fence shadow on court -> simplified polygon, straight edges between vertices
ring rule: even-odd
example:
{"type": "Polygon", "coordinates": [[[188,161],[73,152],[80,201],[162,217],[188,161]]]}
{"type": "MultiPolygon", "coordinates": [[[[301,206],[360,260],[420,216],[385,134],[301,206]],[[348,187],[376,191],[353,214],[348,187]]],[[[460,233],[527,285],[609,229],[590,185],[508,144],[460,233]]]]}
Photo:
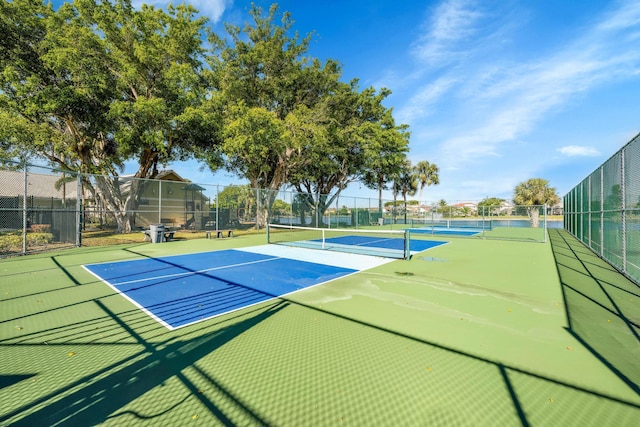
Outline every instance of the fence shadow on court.
{"type": "MultiPolygon", "coordinates": [[[[7,390],[16,384],[37,379],[41,372],[30,366],[34,358],[57,356],[75,346],[88,355],[91,351],[96,356],[119,350],[118,357],[96,359],[95,368],[67,383],[37,395],[23,395],[21,406],[0,414],[0,423],[12,421],[14,425],[94,425],[99,423],[140,422],[185,424],[184,412],[206,419],[230,426],[242,419],[246,425],[267,425],[279,420],[273,412],[294,418],[298,412],[297,424],[328,424],[316,414],[346,407],[369,418],[351,418],[351,423],[375,425],[382,408],[396,405],[397,412],[386,421],[403,424],[413,420],[415,425],[472,424],[468,414],[475,412],[477,426],[490,419],[496,425],[562,425],[567,416],[575,425],[590,420],[589,404],[603,401],[620,411],[604,411],[607,420],[629,419],[640,410],[636,404],[567,383],[517,366],[511,366],[463,351],[286,298],[276,300],[175,331],[167,331],[139,309],[113,310],[113,294],[83,301],[93,305],[99,317],[1,340],[0,349],[18,348],[25,357],[5,381],[7,390]],[[314,401],[312,389],[324,389],[336,398],[328,402],[314,401]],[[560,390],[573,399],[561,406],[549,399],[560,390]],[[233,371],[233,375],[219,375],[224,363],[233,359],[238,363],[225,369],[233,371]],[[303,399],[305,389],[311,398],[297,408],[292,397],[303,399]],[[231,344],[237,346],[224,357],[215,353],[231,344]],[[270,372],[260,372],[251,365],[274,366],[270,372]],[[270,391],[266,394],[246,394],[247,390],[270,391]],[[240,377],[245,384],[229,382],[240,377]],[[255,327],[255,334],[244,335],[255,327]]],[[[637,308],[638,294],[607,278],[606,266],[590,259],[576,264],[573,249],[554,232],[552,242],[563,284],[571,332],[637,391],[637,382],[628,365],[583,333],[592,320],[572,309],[585,307],[612,314],[611,305],[620,309],[618,319],[625,326],[637,326],[617,296],[629,294],[637,308]],[[608,306],[579,285],[585,277],[602,282],[598,285],[615,294],[608,306]],[[593,275],[584,272],[585,266],[596,271],[593,275]]],[[[72,371],[52,357],[46,369],[72,371]]],[[[81,304],[61,305],[62,312],[82,310],[81,304]]],[[[637,335],[632,335],[626,344],[637,345],[637,335]]],[[[70,282],[84,283],[79,276],[70,282]]]]}
{"type": "MultiPolygon", "coordinates": [[[[45,425],[94,425],[125,415],[132,416],[140,421],[162,416],[194,397],[223,424],[233,423],[225,415],[184,372],[200,359],[284,308],[287,304],[281,301],[255,310],[253,316],[244,316],[238,322],[191,339],[181,339],[153,342],[140,336],[129,323],[148,323],[148,317],[137,309],[128,314],[139,318],[124,322],[121,315],[115,314],[99,300],[95,300],[96,304],[107,314],[102,319],[79,326],[71,331],[50,331],[52,342],[44,342],[48,346],[59,346],[64,348],[69,344],[65,341],[77,342],[86,339],[85,346],[104,346],[106,352],[108,347],[122,341],[123,330],[131,338],[144,349],[129,356],[36,399],[7,414],[0,416],[0,422],[4,422],[24,413],[29,414],[11,423],[16,426],[45,425]],[[171,402],[155,402],[155,410],[151,416],[147,411],[139,413],[134,409],[122,410],[131,402],[158,386],[162,386],[173,378],[177,379],[182,385],[180,393],[185,396],[177,401],[173,392],[171,402]],[[100,327],[103,342],[95,343],[91,338],[100,327]]],[[[228,392],[211,378],[207,378],[208,382],[227,398],[255,424],[266,424],[259,415],[243,404],[242,400],[228,392]]],[[[21,375],[21,379],[30,378],[38,374],[21,375]]],[[[46,335],[46,331],[35,338],[39,341],[46,335]]],[[[35,344],[21,343],[13,345],[39,346],[35,344]]]]}
{"type": "Polygon", "coordinates": [[[640,395],[640,371],[637,358],[640,347],[640,287],[625,277],[596,255],[579,241],[565,231],[550,229],[549,233],[553,252],[562,286],[569,331],[575,337],[634,391],[640,395]]]}

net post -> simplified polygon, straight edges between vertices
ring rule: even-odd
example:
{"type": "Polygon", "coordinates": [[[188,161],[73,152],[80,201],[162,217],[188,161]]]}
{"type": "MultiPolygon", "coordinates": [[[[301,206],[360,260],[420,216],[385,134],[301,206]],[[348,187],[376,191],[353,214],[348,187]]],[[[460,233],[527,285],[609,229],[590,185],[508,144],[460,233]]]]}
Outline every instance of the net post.
{"type": "Polygon", "coordinates": [[[267,244],[271,243],[270,238],[270,224],[267,222],[265,226],[266,238],[266,242],[267,244]]]}
{"type": "Polygon", "coordinates": [[[404,259],[406,260],[410,260],[411,256],[410,245],[410,231],[409,229],[405,229],[404,236],[404,259]]]}
{"type": "Polygon", "coordinates": [[[547,205],[546,202],[543,206],[544,211],[543,218],[544,223],[543,228],[543,243],[546,243],[547,241],[547,231],[548,233],[547,224],[547,205]]]}

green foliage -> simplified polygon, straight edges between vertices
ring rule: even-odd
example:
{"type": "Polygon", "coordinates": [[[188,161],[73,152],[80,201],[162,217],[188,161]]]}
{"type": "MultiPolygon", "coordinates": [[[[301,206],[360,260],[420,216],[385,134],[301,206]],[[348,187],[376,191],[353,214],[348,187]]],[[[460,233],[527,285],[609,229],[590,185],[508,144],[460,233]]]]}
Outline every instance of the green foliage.
{"type": "Polygon", "coordinates": [[[554,187],[549,187],[549,184],[547,180],[539,178],[532,178],[517,185],[514,191],[514,198],[513,200],[516,205],[553,205],[559,202],[559,198],[554,187]]]}
{"type": "Polygon", "coordinates": [[[20,252],[22,249],[23,238],[21,234],[17,233],[2,233],[0,236],[0,253],[20,252]]]}
{"type": "Polygon", "coordinates": [[[144,5],[137,11],[128,1],[104,2],[81,0],[63,5],[56,11],[35,1],[20,1],[2,4],[3,12],[10,19],[1,21],[7,35],[0,58],[2,69],[0,100],[3,116],[8,119],[0,130],[0,141],[18,146],[21,152],[44,158],[68,170],[116,174],[125,160],[136,159],[141,165],[136,177],[150,177],[159,165],[187,155],[192,146],[200,144],[204,137],[203,128],[216,129],[210,121],[193,112],[205,94],[199,73],[203,51],[201,41],[206,19],[195,17],[196,11],[189,6],[171,6],[165,11],[144,5]]]}
{"type": "MultiPolygon", "coordinates": [[[[14,231],[10,232],[0,233],[0,253],[19,253],[22,251],[23,239],[22,231],[14,231]]],[[[51,243],[53,240],[53,234],[45,231],[34,231],[26,234],[26,243],[28,248],[32,248],[42,246],[51,243]]],[[[43,230],[48,229],[48,227],[44,227],[40,229],[43,230]]]]}
{"type": "MultiPolygon", "coordinates": [[[[216,105],[212,110],[221,112],[222,124],[222,146],[202,147],[197,154],[213,168],[217,167],[222,159],[227,169],[249,180],[252,186],[262,189],[277,190],[287,183],[293,170],[302,170],[315,160],[308,151],[316,147],[329,147],[325,131],[321,124],[323,120],[322,112],[315,107],[336,85],[339,77],[338,66],[334,61],[327,61],[324,65],[305,56],[311,36],[301,38],[296,34],[289,36],[293,23],[288,13],[283,13],[279,25],[277,21],[277,6],[273,5],[266,14],[254,4],[250,12],[254,21],[242,28],[227,24],[228,41],[212,35],[210,41],[218,54],[208,57],[210,71],[205,73],[210,85],[210,102],[216,105]]],[[[266,220],[267,211],[274,201],[275,192],[260,192],[258,225],[266,220]]]]}
{"type": "MultiPolygon", "coordinates": [[[[0,22],[3,38],[0,58],[0,151],[19,158],[39,157],[65,170],[117,176],[125,161],[134,160],[138,162],[137,178],[153,178],[160,167],[174,160],[191,157],[195,148],[216,142],[215,132],[220,128],[215,109],[201,105],[207,95],[201,74],[203,49],[202,44],[206,20],[198,17],[191,6],[169,6],[166,11],[145,5],[135,10],[129,0],[109,2],[82,0],[63,4],[57,11],[37,1],[17,0],[0,4],[0,22]]],[[[96,178],[90,190],[101,203],[112,211],[122,232],[131,229],[131,213],[139,196],[134,187],[127,197],[121,197],[115,180],[96,178]]]]}
{"type": "Polygon", "coordinates": [[[416,194],[418,187],[418,176],[415,174],[410,162],[407,160],[394,179],[394,191],[401,193],[406,205],[406,197],[408,194],[412,196],[416,194]]]}
{"type": "Polygon", "coordinates": [[[514,191],[514,204],[527,207],[527,213],[531,219],[532,227],[538,227],[539,219],[539,206],[544,204],[549,205],[555,205],[560,199],[556,192],[555,188],[550,187],[547,180],[539,178],[532,178],[517,185],[514,191]]]}
{"type": "Polygon", "coordinates": [[[498,215],[499,209],[506,200],[494,197],[490,197],[484,199],[478,203],[478,212],[482,215],[498,215]]]}
{"type": "Polygon", "coordinates": [[[378,190],[379,207],[381,212],[382,195],[382,191],[389,188],[388,183],[392,182],[394,176],[399,173],[404,163],[408,149],[409,134],[407,125],[394,126],[391,111],[386,111],[384,121],[385,125],[372,128],[372,134],[366,147],[369,152],[367,153],[365,169],[362,178],[363,183],[369,188],[378,190]]]}
{"type": "MultiPolygon", "coordinates": [[[[104,175],[118,176],[126,161],[137,161],[136,178],[154,178],[163,165],[194,157],[205,162],[213,170],[223,167],[248,180],[253,187],[272,191],[261,192],[255,202],[258,207],[259,222],[265,220],[278,189],[289,183],[305,195],[298,201],[307,204],[306,209],[325,210],[349,183],[361,179],[380,192],[401,170],[408,148],[408,126],[395,123],[391,110],[382,104],[390,94],[389,89],[359,88],[357,78],[348,83],[341,81],[341,68],[335,60],[320,61],[307,55],[312,34],[301,37],[294,30],[290,13],[279,13],[275,4],[266,12],[253,4],[250,13],[254,21],[242,27],[226,24],[228,37],[219,37],[208,30],[206,21],[190,5],[167,6],[166,11],[147,4],[134,9],[131,0],[76,0],[62,5],[56,10],[40,1],[16,0],[0,4],[0,67],[0,155],[22,160],[34,157],[45,159],[64,170],[97,174],[89,188],[94,198],[112,212],[123,232],[131,228],[129,213],[135,209],[139,196],[135,185],[127,195],[121,195],[115,181],[99,178],[104,175]]],[[[421,187],[438,183],[436,166],[421,170],[421,187]]]]}
{"type": "Polygon", "coordinates": [[[275,215],[290,215],[291,213],[291,205],[282,200],[278,199],[276,199],[273,204],[272,207],[272,213],[275,215]]]}
{"type": "Polygon", "coordinates": [[[603,206],[604,206],[604,210],[620,210],[622,206],[622,189],[620,184],[614,184],[609,190],[606,194],[603,206]]]}
{"type": "Polygon", "coordinates": [[[491,198],[486,198],[482,200],[478,203],[478,207],[499,207],[506,200],[500,198],[490,197],[491,198]]]}
{"type": "Polygon", "coordinates": [[[414,172],[416,177],[420,184],[420,198],[422,198],[422,192],[425,186],[438,185],[439,183],[439,169],[437,165],[424,160],[417,163],[414,167],[414,172]]]}
{"type": "Polygon", "coordinates": [[[231,185],[226,187],[218,193],[218,198],[212,209],[215,208],[216,203],[218,207],[225,208],[236,208],[251,204],[255,204],[255,193],[249,185],[231,185]]]}
{"type": "MultiPolygon", "coordinates": [[[[241,104],[231,108],[230,113],[225,122],[223,148],[228,160],[227,168],[241,176],[246,177],[254,188],[268,188],[272,183],[274,179],[282,179],[278,177],[283,174],[287,163],[282,159],[287,152],[289,139],[283,122],[277,118],[276,114],[259,107],[249,108],[241,104]]],[[[283,183],[279,182],[278,188],[283,183]]]]}
{"type": "Polygon", "coordinates": [[[381,104],[390,92],[385,89],[378,91],[370,88],[360,91],[356,80],[348,84],[339,84],[331,95],[324,98],[314,109],[320,119],[318,123],[324,131],[322,140],[305,146],[303,155],[310,162],[292,169],[289,180],[298,192],[306,194],[307,204],[322,213],[339,196],[340,192],[352,182],[363,177],[374,177],[374,172],[370,168],[377,168],[380,177],[391,170],[407,149],[408,137],[404,126],[396,126],[389,111],[381,104]],[[385,155],[388,163],[376,162],[385,155]]]}
{"type": "MultiPolygon", "coordinates": [[[[388,201],[383,203],[385,207],[400,206],[405,204],[404,201],[388,201]]],[[[406,203],[407,206],[417,206],[421,203],[417,200],[408,200],[406,203]]]]}

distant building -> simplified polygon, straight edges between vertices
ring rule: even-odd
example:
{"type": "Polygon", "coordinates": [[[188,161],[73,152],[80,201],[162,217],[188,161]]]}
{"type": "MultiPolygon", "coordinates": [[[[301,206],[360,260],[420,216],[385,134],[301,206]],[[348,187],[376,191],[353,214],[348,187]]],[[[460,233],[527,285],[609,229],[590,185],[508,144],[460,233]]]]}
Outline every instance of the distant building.
{"type": "MultiPolygon", "coordinates": [[[[171,227],[177,227],[189,229],[204,229],[206,224],[209,220],[210,209],[208,197],[204,194],[205,188],[181,177],[173,170],[160,171],[154,180],[144,180],[143,191],[139,198],[139,202],[136,212],[136,226],[144,227],[154,223],[161,223],[171,227]]],[[[129,193],[134,176],[125,176],[120,178],[121,186],[121,192],[124,196],[129,193]]]]}
{"type": "Polygon", "coordinates": [[[452,206],[456,208],[458,211],[458,215],[466,216],[467,215],[476,215],[478,211],[478,207],[477,203],[471,202],[460,202],[453,205],[452,206]]]}
{"type": "MultiPolygon", "coordinates": [[[[27,178],[26,192],[27,196],[27,206],[32,207],[60,208],[64,206],[68,206],[70,202],[76,203],[78,185],[76,180],[66,181],[62,173],[59,175],[28,173],[27,178]]],[[[0,200],[7,202],[11,200],[18,202],[15,207],[22,207],[22,199],[25,193],[25,176],[23,171],[0,170],[0,200]]],[[[4,207],[6,203],[0,202],[0,206],[4,207]]]]}
{"type": "Polygon", "coordinates": [[[57,239],[72,239],[78,195],[78,181],[71,175],[62,173],[56,174],[27,173],[25,186],[25,171],[0,170],[0,230],[13,230],[22,229],[25,222],[28,229],[33,224],[49,224],[57,239]]]}
{"type": "MultiPolygon", "coordinates": [[[[172,170],[166,170],[159,173],[155,179],[142,179],[141,192],[138,205],[135,210],[135,226],[144,227],[154,223],[163,223],[168,226],[192,229],[202,229],[211,221],[209,201],[204,188],[185,179],[172,170]]],[[[42,174],[29,172],[27,176],[26,193],[26,205],[29,210],[28,223],[51,223],[51,212],[63,210],[75,211],[77,206],[78,192],[78,181],[68,174],[42,174]]],[[[25,176],[23,171],[0,170],[0,209],[3,213],[0,217],[0,228],[13,229],[22,228],[22,213],[25,190],[25,176]]],[[[88,189],[84,189],[82,197],[84,221],[94,221],[102,223],[109,214],[92,195],[88,189]]],[[[134,175],[117,177],[121,196],[126,197],[131,191],[134,175]]]]}

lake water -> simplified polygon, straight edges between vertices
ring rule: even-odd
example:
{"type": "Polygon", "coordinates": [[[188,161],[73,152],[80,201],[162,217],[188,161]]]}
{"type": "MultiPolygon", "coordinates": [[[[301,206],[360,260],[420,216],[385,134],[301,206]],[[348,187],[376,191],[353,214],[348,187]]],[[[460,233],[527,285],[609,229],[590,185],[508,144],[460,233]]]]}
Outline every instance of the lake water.
{"type": "MultiPolygon", "coordinates": [[[[528,220],[516,219],[511,220],[507,219],[492,219],[492,228],[501,227],[530,228],[532,223],[528,220]]],[[[547,228],[563,228],[563,220],[547,220],[547,228]]],[[[541,219],[540,223],[540,227],[542,227],[543,223],[541,219]]]]}

